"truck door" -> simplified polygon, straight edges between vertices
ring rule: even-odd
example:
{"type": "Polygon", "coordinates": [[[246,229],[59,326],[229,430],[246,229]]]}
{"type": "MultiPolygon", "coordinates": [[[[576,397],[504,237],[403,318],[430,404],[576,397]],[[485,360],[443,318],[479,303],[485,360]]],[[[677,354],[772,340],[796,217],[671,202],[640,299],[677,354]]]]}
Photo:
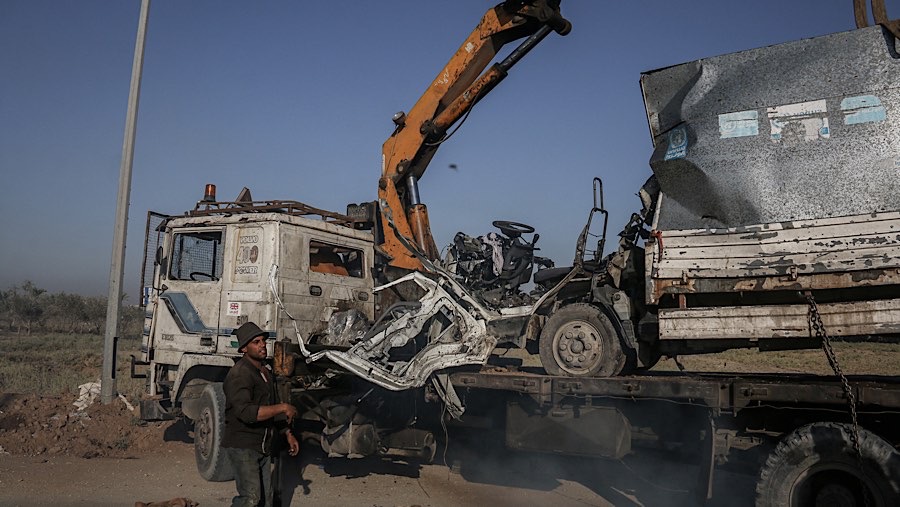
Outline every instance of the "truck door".
{"type": "Polygon", "coordinates": [[[324,330],[329,320],[334,313],[356,308],[369,319],[373,319],[374,309],[370,268],[371,259],[366,259],[364,243],[353,241],[349,238],[321,236],[311,231],[308,237],[305,261],[308,265],[309,289],[307,295],[308,304],[319,308],[317,322],[313,323],[317,330],[324,330]]]}
{"type": "Polygon", "coordinates": [[[213,352],[215,345],[215,338],[219,331],[219,317],[221,301],[224,249],[224,228],[189,228],[173,231],[165,281],[166,289],[159,297],[166,310],[160,310],[161,317],[157,326],[160,338],[157,347],[188,352],[213,352]]]}
{"type": "Polygon", "coordinates": [[[218,353],[237,353],[237,342],[235,337],[230,335],[231,331],[248,321],[252,321],[268,332],[274,330],[272,306],[266,303],[266,295],[269,291],[268,284],[269,269],[274,261],[276,230],[275,223],[253,223],[229,226],[228,254],[223,279],[223,298],[220,319],[223,334],[219,338],[218,353]]]}

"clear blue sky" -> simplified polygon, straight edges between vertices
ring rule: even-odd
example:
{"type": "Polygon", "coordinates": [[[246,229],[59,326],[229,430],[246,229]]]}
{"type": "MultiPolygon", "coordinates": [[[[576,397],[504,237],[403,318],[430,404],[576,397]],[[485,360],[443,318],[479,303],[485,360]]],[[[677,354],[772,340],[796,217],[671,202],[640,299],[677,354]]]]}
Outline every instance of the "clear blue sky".
{"type": "MultiPolygon", "coordinates": [[[[410,108],[493,1],[488,0],[325,2],[276,1],[260,2],[155,0],[151,7],[138,124],[128,236],[125,288],[132,303],[136,300],[146,210],[177,214],[194,206],[207,182],[217,184],[220,199],[231,199],[246,185],[257,199],[291,199],[342,212],[348,203],[375,199],[382,142],[391,134],[393,113],[410,108]]],[[[638,83],[640,72],[701,58],[854,28],[851,0],[642,1],[562,0],[562,12],[574,25],[567,38],[552,34],[514,69],[508,78],[479,104],[455,137],[443,145],[419,185],[423,200],[428,205],[437,244],[443,248],[458,229],[474,235],[488,232],[494,219],[532,223],[541,235],[542,254],[562,265],[571,261],[576,237],[590,209],[592,176],[604,178],[612,237],[639,206],[635,193],[648,176],[651,145],[638,83]]],[[[106,294],[125,115],[140,0],[1,0],[0,5],[0,168],[4,182],[0,210],[6,222],[0,229],[0,289],[30,279],[45,289],[95,295],[106,294]]],[[[887,1],[889,14],[900,16],[900,0],[887,1]]]]}

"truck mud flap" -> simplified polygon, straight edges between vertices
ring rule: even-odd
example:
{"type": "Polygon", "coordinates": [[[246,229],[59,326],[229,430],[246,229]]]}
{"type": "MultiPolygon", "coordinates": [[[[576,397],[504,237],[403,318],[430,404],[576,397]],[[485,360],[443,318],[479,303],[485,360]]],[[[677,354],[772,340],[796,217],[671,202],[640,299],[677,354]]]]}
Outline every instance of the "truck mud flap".
{"type": "Polygon", "coordinates": [[[146,421],[155,421],[172,420],[177,417],[161,405],[160,400],[141,400],[140,405],[140,419],[146,421]]]}

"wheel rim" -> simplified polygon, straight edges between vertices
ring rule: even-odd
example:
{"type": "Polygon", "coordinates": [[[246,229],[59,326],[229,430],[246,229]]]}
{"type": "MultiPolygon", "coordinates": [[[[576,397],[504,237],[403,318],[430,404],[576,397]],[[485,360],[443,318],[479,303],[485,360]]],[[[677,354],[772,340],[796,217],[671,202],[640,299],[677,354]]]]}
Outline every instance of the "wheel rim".
{"type": "Polygon", "coordinates": [[[195,443],[196,447],[203,459],[208,459],[212,448],[212,415],[209,409],[203,409],[195,425],[195,443]]]}
{"type": "Polygon", "coordinates": [[[565,324],[558,329],[553,338],[553,353],[556,364],[563,370],[573,375],[584,374],[593,370],[601,360],[601,334],[593,325],[581,320],[573,320],[565,324]]]}
{"type": "Polygon", "coordinates": [[[825,506],[858,507],[864,506],[879,507],[885,504],[877,493],[877,486],[867,477],[854,467],[840,463],[834,463],[815,467],[796,479],[792,489],[791,504],[795,506],[825,506]]]}

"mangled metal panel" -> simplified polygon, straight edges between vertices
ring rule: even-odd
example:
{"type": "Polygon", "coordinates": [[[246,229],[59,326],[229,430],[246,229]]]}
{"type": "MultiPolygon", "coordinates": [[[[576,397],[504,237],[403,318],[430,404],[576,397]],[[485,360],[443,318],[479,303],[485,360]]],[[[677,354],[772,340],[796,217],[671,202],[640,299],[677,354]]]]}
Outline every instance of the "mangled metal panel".
{"type": "Polygon", "coordinates": [[[667,231],[663,235],[663,250],[659,251],[659,242],[652,245],[658,252],[654,275],[658,278],[672,278],[778,276],[900,267],[900,212],[853,216],[852,217],[790,222],[714,230],[667,231]]]}
{"type": "Polygon", "coordinates": [[[655,149],[650,163],[663,192],[657,226],[661,230],[724,227],[900,210],[900,61],[894,37],[878,26],[695,61],[642,74],[641,85],[655,149]]]}
{"type": "Polygon", "coordinates": [[[497,343],[498,339],[487,332],[489,322],[508,318],[493,314],[473,300],[462,287],[443,277],[442,282],[433,280],[416,271],[395,281],[375,289],[379,291],[404,282],[414,282],[427,292],[418,303],[399,313],[383,326],[375,326],[375,331],[346,351],[325,350],[312,355],[306,361],[311,362],[326,358],[354,374],[384,388],[396,391],[423,386],[432,374],[444,369],[466,365],[484,364],[497,343]],[[397,360],[392,351],[401,349],[424,334],[428,336],[426,344],[408,360],[397,360]],[[444,320],[440,324],[436,319],[444,320]]]}
{"type": "MultiPolygon", "coordinates": [[[[809,339],[809,305],[770,305],[727,307],[703,307],[683,309],[661,309],[659,313],[660,340],[673,340],[736,339],[759,340],[777,338],[809,339]]],[[[834,337],[873,336],[895,335],[900,333],[900,299],[881,300],[818,304],[820,315],[829,335],[834,337]]]]}
{"type": "Polygon", "coordinates": [[[897,272],[900,260],[900,212],[886,212],[844,217],[762,224],[720,229],[671,230],[656,233],[656,241],[648,242],[646,253],[652,276],[648,278],[648,303],[655,304],[665,294],[674,294],[823,289],[858,286],[897,285],[900,281],[897,272]]]}

